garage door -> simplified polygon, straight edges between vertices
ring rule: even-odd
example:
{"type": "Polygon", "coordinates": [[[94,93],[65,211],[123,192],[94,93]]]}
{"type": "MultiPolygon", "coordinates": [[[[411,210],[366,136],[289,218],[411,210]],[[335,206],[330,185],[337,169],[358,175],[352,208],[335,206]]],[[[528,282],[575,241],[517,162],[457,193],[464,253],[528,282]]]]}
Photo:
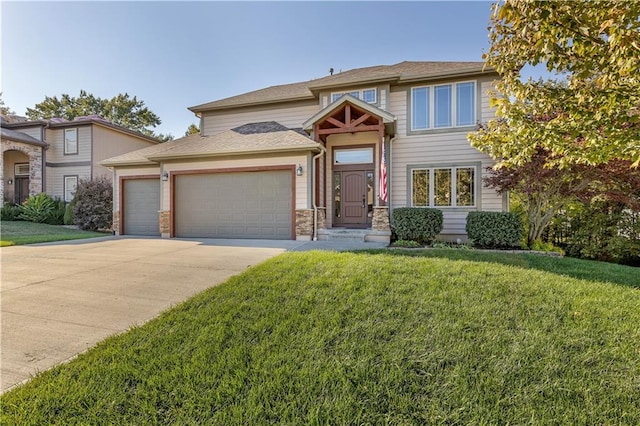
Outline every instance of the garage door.
{"type": "Polygon", "coordinates": [[[160,181],[158,177],[153,179],[137,179],[125,180],[123,185],[124,199],[124,223],[123,230],[125,234],[132,235],[144,235],[155,236],[160,235],[159,228],[159,217],[158,212],[160,208],[160,181]]]}
{"type": "Polygon", "coordinates": [[[292,171],[278,171],[223,173],[182,175],[176,176],[174,193],[175,199],[175,236],[180,237],[238,238],[279,239],[292,239],[292,171]]]}

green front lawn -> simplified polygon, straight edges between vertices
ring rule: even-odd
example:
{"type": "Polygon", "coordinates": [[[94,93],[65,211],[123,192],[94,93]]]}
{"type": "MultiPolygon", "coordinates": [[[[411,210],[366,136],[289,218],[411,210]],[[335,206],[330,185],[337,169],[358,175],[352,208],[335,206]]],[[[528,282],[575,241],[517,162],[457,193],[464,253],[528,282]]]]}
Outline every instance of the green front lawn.
{"type": "Polygon", "coordinates": [[[47,371],[30,382],[2,396],[2,424],[559,424],[640,424],[640,291],[639,269],[571,259],[442,250],[418,252],[382,251],[375,253],[286,253],[200,294],[145,325],[105,341],[68,364],[47,371]],[[577,280],[582,270],[607,271],[577,280]]]}
{"type": "Polygon", "coordinates": [[[0,224],[0,246],[20,245],[38,243],[90,238],[109,235],[109,234],[85,231],[53,225],[20,221],[2,221],[0,224]]]}

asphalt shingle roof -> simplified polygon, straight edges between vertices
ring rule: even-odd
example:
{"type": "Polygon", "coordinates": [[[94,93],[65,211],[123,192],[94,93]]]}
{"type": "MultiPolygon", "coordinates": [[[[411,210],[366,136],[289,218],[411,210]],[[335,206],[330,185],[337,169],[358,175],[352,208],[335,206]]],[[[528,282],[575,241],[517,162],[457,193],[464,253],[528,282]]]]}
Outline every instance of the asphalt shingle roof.
{"type": "Polygon", "coordinates": [[[245,125],[213,135],[205,136],[198,134],[190,135],[185,137],[118,156],[103,161],[102,165],[111,166],[134,164],[152,164],[163,159],[204,157],[274,152],[281,152],[301,150],[319,150],[319,144],[295,130],[289,129],[276,122],[265,122],[263,123],[253,123],[245,125]]]}
{"type": "Polygon", "coordinates": [[[407,61],[392,65],[381,65],[349,70],[332,75],[303,82],[273,86],[249,92],[235,96],[198,105],[188,108],[194,112],[228,108],[261,103],[273,103],[290,100],[315,99],[314,90],[333,87],[337,88],[348,85],[364,84],[368,82],[384,80],[393,81],[397,83],[408,82],[422,78],[432,78],[461,73],[490,73],[494,70],[484,68],[484,62],[418,62],[407,61]]]}

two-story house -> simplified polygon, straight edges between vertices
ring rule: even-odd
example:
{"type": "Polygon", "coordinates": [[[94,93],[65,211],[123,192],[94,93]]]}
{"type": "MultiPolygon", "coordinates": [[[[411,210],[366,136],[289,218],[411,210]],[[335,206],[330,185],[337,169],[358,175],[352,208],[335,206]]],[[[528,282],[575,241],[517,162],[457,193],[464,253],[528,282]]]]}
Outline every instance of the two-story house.
{"type": "Polygon", "coordinates": [[[505,199],[481,183],[485,169],[493,164],[491,159],[470,146],[466,134],[493,116],[487,92],[498,75],[479,62],[404,62],[389,66],[376,66],[351,70],[308,81],[266,88],[188,108],[200,118],[201,133],[107,160],[102,164],[114,168],[114,220],[116,231],[122,234],[160,234],[166,237],[228,237],[245,238],[324,239],[335,229],[365,228],[366,240],[389,241],[393,208],[409,206],[438,208],[444,212],[444,228],[440,238],[452,240],[465,239],[466,213],[478,210],[502,211],[507,208],[505,199]]]}
{"type": "Polygon", "coordinates": [[[112,180],[112,172],[99,163],[104,159],[157,144],[157,140],[137,132],[113,124],[97,116],[79,117],[70,121],[62,119],[38,120],[30,121],[22,117],[2,117],[1,134],[2,154],[0,160],[0,194],[4,202],[21,203],[30,195],[45,192],[55,198],[71,201],[79,179],[92,179],[102,175],[112,180]]]}

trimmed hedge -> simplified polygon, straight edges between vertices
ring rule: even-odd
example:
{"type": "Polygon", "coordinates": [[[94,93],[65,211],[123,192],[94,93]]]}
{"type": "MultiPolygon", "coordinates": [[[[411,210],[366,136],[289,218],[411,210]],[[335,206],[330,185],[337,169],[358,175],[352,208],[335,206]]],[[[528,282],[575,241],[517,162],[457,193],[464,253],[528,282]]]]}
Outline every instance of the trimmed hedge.
{"type": "Polygon", "coordinates": [[[469,239],[474,245],[485,248],[509,248],[520,247],[524,232],[523,224],[521,219],[516,213],[508,212],[488,212],[478,211],[476,212],[470,212],[467,217],[466,230],[469,239]]]}
{"type": "Polygon", "coordinates": [[[437,234],[441,232],[443,225],[443,215],[441,211],[437,209],[425,208],[406,207],[402,208],[397,208],[393,210],[393,220],[395,232],[399,240],[406,240],[415,241],[421,244],[428,244],[432,242],[437,234]]]}

